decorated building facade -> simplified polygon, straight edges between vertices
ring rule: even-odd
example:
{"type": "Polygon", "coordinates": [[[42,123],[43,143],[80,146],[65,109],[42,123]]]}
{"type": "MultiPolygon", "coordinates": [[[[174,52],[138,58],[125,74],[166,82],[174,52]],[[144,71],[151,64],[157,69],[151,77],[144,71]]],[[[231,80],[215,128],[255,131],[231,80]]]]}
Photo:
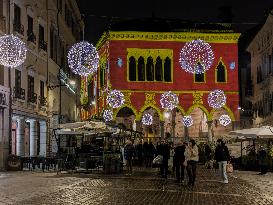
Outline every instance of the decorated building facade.
{"type": "Polygon", "coordinates": [[[109,92],[114,89],[119,90],[123,93],[126,102],[120,107],[113,110],[113,121],[117,124],[122,124],[127,128],[142,132],[145,137],[158,138],[167,136],[174,139],[191,137],[211,140],[224,135],[234,128],[239,120],[239,114],[238,110],[239,100],[238,71],[238,51],[237,44],[240,34],[227,30],[190,30],[161,32],[125,30],[115,28],[103,34],[97,45],[100,57],[100,65],[97,75],[82,78],[81,97],[82,106],[81,113],[82,120],[86,120],[94,117],[101,118],[104,110],[110,107],[106,102],[106,98],[109,92]],[[181,50],[187,43],[199,39],[209,44],[214,54],[211,67],[205,72],[200,74],[187,72],[181,67],[180,60],[181,50]],[[179,105],[169,113],[162,108],[160,102],[161,95],[168,91],[177,94],[179,99],[179,105]],[[220,109],[211,108],[208,103],[208,96],[210,92],[217,89],[223,90],[226,96],[226,104],[220,109]],[[219,125],[219,117],[226,113],[233,122],[226,126],[219,125]],[[141,118],[146,113],[150,113],[153,117],[152,125],[143,125],[141,118]],[[193,126],[185,127],[182,122],[182,118],[189,114],[193,119],[193,126]]]}

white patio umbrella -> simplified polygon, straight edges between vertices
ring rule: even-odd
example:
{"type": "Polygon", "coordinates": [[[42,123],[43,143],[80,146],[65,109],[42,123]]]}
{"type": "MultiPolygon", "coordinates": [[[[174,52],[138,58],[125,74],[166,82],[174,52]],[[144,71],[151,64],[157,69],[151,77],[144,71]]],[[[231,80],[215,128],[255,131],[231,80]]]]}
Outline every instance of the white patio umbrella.
{"type": "Polygon", "coordinates": [[[273,127],[267,126],[262,126],[264,127],[256,128],[252,128],[239,130],[231,131],[230,130],[229,135],[243,136],[245,139],[250,138],[254,139],[259,138],[272,138],[273,140],[273,127]]]}

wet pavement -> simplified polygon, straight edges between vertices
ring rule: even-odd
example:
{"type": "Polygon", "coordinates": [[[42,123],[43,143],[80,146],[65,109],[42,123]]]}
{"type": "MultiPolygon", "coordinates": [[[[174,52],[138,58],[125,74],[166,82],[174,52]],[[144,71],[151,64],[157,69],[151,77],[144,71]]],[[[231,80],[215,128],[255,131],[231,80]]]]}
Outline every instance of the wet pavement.
{"type": "MultiPolygon", "coordinates": [[[[44,173],[22,172],[16,173],[12,172],[0,174],[0,204],[22,204],[26,205],[37,204],[103,204],[165,204],[206,205],[222,204],[225,205],[273,205],[273,199],[262,188],[257,186],[250,181],[242,180],[239,172],[234,173],[240,178],[230,177],[230,183],[226,185],[219,182],[217,177],[217,173],[213,170],[208,170],[198,166],[197,181],[195,187],[191,188],[184,185],[176,183],[174,178],[170,178],[166,180],[159,177],[156,169],[137,169],[132,176],[117,175],[89,174],[66,174],[56,175],[56,173],[44,173]]],[[[243,173],[245,177],[248,173],[243,173]]]]}

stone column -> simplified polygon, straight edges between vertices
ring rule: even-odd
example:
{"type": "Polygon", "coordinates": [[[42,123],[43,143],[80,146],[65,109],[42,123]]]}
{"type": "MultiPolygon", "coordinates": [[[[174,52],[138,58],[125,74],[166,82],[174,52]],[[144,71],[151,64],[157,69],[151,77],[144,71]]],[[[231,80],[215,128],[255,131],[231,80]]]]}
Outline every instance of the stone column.
{"type": "Polygon", "coordinates": [[[39,144],[40,148],[40,152],[39,155],[42,156],[46,157],[44,156],[46,156],[47,138],[47,125],[46,121],[40,121],[40,146],[39,144]]]}
{"type": "Polygon", "coordinates": [[[184,126],[184,138],[185,142],[189,141],[188,127],[186,126],[184,126]]]}
{"type": "Polygon", "coordinates": [[[23,118],[19,118],[15,119],[17,120],[16,139],[16,155],[19,156],[23,156],[25,155],[24,150],[24,139],[25,133],[24,135],[25,127],[25,119],[23,118]]]}
{"type": "Polygon", "coordinates": [[[162,140],[164,137],[164,127],[165,121],[160,121],[160,136],[162,140]]]}
{"type": "Polygon", "coordinates": [[[213,138],[212,140],[213,137],[212,136],[212,125],[213,121],[207,121],[208,129],[208,142],[212,142],[213,138]]]}
{"type": "Polygon", "coordinates": [[[33,119],[29,120],[30,124],[30,137],[29,141],[30,149],[30,156],[33,157],[37,156],[37,124],[36,120],[31,120],[33,119]]]}
{"type": "Polygon", "coordinates": [[[176,123],[175,122],[176,112],[174,109],[171,113],[172,121],[171,120],[172,132],[172,138],[174,142],[175,134],[175,129],[176,123]]]}
{"type": "Polygon", "coordinates": [[[142,125],[140,120],[135,120],[136,126],[136,131],[141,132],[142,132],[142,130],[141,125],[142,125]]]}

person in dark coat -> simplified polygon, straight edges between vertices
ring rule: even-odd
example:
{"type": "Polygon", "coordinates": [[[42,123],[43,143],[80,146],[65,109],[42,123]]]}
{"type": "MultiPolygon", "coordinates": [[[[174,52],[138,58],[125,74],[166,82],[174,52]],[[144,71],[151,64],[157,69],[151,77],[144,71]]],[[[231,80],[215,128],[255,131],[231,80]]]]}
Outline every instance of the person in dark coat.
{"type": "Polygon", "coordinates": [[[185,166],[183,164],[185,160],[185,154],[184,156],[186,146],[181,142],[175,147],[174,152],[174,162],[176,173],[176,178],[178,183],[182,181],[183,183],[184,179],[184,174],[185,166]]]}
{"type": "Polygon", "coordinates": [[[152,167],[152,162],[154,158],[156,151],[154,146],[152,142],[149,142],[148,147],[148,165],[147,163],[146,167],[152,167]]]}
{"type": "Polygon", "coordinates": [[[207,162],[211,160],[211,155],[212,151],[210,147],[207,143],[205,143],[204,148],[205,158],[205,162],[207,162]]]}
{"type": "Polygon", "coordinates": [[[133,146],[131,141],[129,140],[128,139],[124,148],[124,157],[126,161],[127,173],[129,175],[133,174],[132,173],[132,160],[135,154],[135,151],[134,146],[133,146]]]}
{"type": "Polygon", "coordinates": [[[229,151],[227,147],[221,138],[217,140],[217,145],[215,151],[215,159],[217,163],[218,161],[220,175],[223,183],[227,184],[228,182],[228,177],[226,169],[227,166],[227,162],[230,161],[230,156],[229,151]]]}
{"type": "Polygon", "coordinates": [[[168,144],[167,144],[165,140],[162,140],[161,147],[160,145],[160,150],[161,154],[163,157],[161,168],[161,173],[163,178],[167,178],[168,172],[168,160],[170,157],[170,148],[168,144]]]}
{"type": "Polygon", "coordinates": [[[143,145],[143,152],[144,158],[144,162],[146,166],[147,169],[149,162],[149,145],[147,141],[145,141],[143,145]]]}
{"type": "Polygon", "coordinates": [[[261,146],[259,151],[258,153],[258,157],[260,169],[260,171],[259,175],[261,175],[266,174],[268,170],[267,161],[268,161],[267,157],[267,153],[263,146],[261,146]]]}
{"type": "Polygon", "coordinates": [[[139,142],[136,147],[137,154],[138,160],[138,165],[141,167],[143,163],[143,147],[142,142],[139,142]]]}

